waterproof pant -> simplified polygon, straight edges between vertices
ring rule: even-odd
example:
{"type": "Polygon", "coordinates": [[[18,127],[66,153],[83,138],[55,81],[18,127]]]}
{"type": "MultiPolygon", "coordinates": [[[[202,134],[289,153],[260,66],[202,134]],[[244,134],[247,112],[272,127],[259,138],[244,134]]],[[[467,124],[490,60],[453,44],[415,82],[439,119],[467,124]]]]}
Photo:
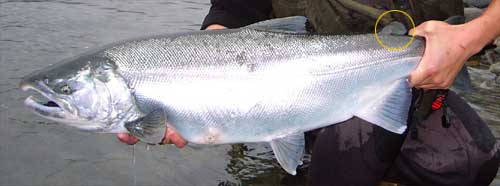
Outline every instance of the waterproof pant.
{"type": "Polygon", "coordinates": [[[354,118],[344,122],[327,127],[318,132],[313,148],[313,154],[309,170],[309,184],[315,186],[332,186],[336,185],[343,186],[364,186],[377,185],[380,180],[386,180],[407,185],[466,185],[475,186],[488,185],[494,178],[497,172],[500,160],[499,145],[485,123],[480,119],[476,112],[455,93],[450,92],[447,99],[449,106],[450,127],[446,128],[442,126],[441,117],[443,113],[442,109],[434,112],[425,120],[419,123],[411,123],[408,131],[401,135],[390,132],[358,118],[354,118]]]}

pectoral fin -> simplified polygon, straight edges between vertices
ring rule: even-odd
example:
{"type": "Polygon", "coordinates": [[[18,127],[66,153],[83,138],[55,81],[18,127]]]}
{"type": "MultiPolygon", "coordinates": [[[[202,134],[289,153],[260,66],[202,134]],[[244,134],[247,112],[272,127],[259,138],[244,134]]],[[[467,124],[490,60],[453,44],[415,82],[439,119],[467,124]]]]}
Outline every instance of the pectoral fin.
{"type": "Polygon", "coordinates": [[[270,143],[274,153],[277,160],[284,170],[293,175],[295,175],[297,166],[302,164],[302,159],[304,152],[305,144],[304,137],[304,133],[299,133],[291,135],[285,137],[274,140],[270,143]]]}
{"type": "Polygon", "coordinates": [[[156,144],[161,142],[164,136],[166,129],[166,118],[164,112],[160,109],[149,113],[145,116],[130,122],[125,122],[125,128],[133,135],[138,138],[142,141],[147,143],[156,144]]]}

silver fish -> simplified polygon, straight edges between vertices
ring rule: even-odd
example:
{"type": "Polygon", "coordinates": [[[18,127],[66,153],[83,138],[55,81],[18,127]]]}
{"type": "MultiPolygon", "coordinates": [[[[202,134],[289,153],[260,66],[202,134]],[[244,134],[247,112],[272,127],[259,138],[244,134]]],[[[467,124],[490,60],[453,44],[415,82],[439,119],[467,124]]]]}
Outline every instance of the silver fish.
{"type": "MultiPolygon", "coordinates": [[[[131,40],[110,45],[96,51],[92,51],[29,75],[22,80],[20,87],[24,90],[33,89],[50,102],[31,96],[24,101],[27,107],[43,117],[86,130],[109,133],[128,132],[149,143],[158,143],[162,139],[166,125],[176,131],[189,142],[199,144],[214,144],[260,142],[270,142],[278,161],[287,172],[294,175],[296,167],[300,165],[304,149],[304,132],[344,121],[356,116],[396,133],[402,133],[406,128],[406,122],[411,96],[411,91],[406,78],[419,62],[425,46],[423,40],[416,38],[409,47],[403,50],[391,51],[382,48],[372,34],[347,36],[331,35],[318,35],[305,33],[304,17],[291,17],[267,21],[239,29],[194,32],[160,36],[131,40]]],[[[409,36],[380,35],[383,42],[391,46],[402,46],[409,41],[409,36]]]]}

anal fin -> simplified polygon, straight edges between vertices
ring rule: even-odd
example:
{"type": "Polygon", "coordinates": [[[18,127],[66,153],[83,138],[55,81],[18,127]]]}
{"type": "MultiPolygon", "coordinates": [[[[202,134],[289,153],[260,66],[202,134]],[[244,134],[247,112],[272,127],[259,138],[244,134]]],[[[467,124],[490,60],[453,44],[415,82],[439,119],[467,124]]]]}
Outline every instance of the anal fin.
{"type": "Polygon", "coordinates": [[[276,139],[270,142],[272,148],[276,158],[279,163],[284,170],[293,175],[295,175],[297,166],[301,165],[305,147],[304,134],[302,133],[297,133],[282,138],[276,139]]]}
{"type": "Polygon", "coordinates": [[[160,143],[163,139],[166,129],[166,118],[163,110],[159,109],[152,112],[143,117],[137,119],[133,121],[127,122],[125,123],[125,127],[129,132],[131,134],[138,138],[142,141],[147,143],[156,144],[160,143]]]}
{"type": "Polygon", "coordinates": [[[356,113],[354,115],[360,118],[369,122],[377,125],[385,129],[395,133],[402,134],[406,129],[407,123],[408,113],[411,103],[412,96],[411,89],[406,79],[400,79],[390,85],[383,91],[385,93],[367,104],[367,106],[360,110],[356,113]]]}

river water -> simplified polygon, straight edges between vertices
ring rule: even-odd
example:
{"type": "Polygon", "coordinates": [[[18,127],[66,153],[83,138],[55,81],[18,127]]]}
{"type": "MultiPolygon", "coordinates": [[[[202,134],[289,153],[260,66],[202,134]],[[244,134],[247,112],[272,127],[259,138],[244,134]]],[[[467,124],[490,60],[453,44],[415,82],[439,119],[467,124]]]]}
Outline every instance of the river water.
{"type": "MultiPolygon", "coordinates": [[[[209,0],[118,0],[0,0],[0,171],[0,185],[218,185],[222,186],[243,185],[304,185],[304,176],[291,177],[282,171],[273,157],[269,147],[265,144],[223,145],[208,147],[190,147],[179,149],[168,145],[148,147],[141,143],[134,147],[125,145],[117,141],[114,135],[89,133],[83,132],[42,119],[23,108],[22,101],[29,95],[20,91],[16,86],[22,77],[31,72],[96,47],[116,41],[147,35],[198,30],[203,19],[209,8],[209,0]]],[[[495,131],[500,131],[499,108],[495,101],[499,99],[500,91],[494,90],[488,94],[475,94],[469,98],[495,131]]]]}

